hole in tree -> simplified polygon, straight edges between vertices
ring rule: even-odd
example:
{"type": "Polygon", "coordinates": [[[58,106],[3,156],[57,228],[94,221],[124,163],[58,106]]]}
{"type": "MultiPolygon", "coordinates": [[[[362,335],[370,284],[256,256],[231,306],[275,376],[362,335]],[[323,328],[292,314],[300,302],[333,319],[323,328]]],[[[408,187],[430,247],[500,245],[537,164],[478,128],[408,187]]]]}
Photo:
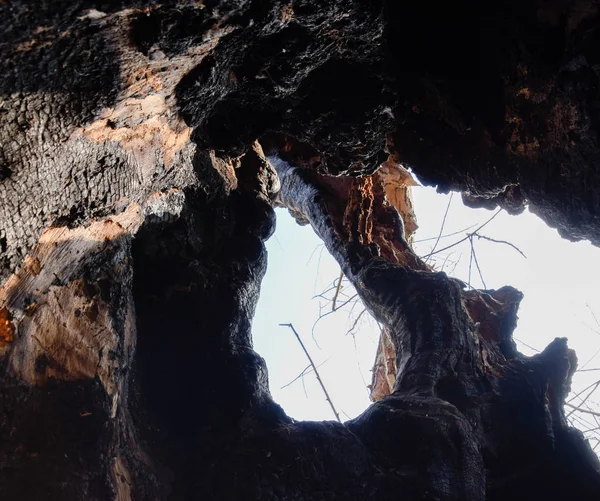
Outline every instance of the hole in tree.
{"type": "MultiPolygon", "coordinates": [[[[600,283],[600,270],[594,265],[598,250],[588,242],[570,243],[528,210],[518,216],[512,216],[503,211],[496,215],[494,210],[472,209],[463,204],[459,195],[440,195],[430,188],[414,187],[413,194],[419,228],[414,236],[414,248],[434,268],[457,278],[478,289],[498,289],[505,285],[512,285],[524,293],[514,337],[520,352],[530,356],[542,350],[556,337],[568,337],[570,347],[576,350],[580,362],[565,409],[570,424],[584,431],[592,446],[600,444],[600,434],[593,415],[574,409],[583,403],[583,410],[600,412],[600,391],[593,393],[600,374],[600,307],[596,292],[600,283]]],[[[271,394],[289,415],[299,419],[334,419],[333,413],[299,343],[290,329],[279,324],[293,324],[318,368],[321,377],[342,420],[357,416],[368,406],[373,367],[380,331],[376,322],[365,311],[353,332],[348,333],[364,306],[355,299],[342,306],[355,292],[346,279],[342,281],[344,295],[335,298],[337,311],[332,312],[332,301],[341,270],[310,226],[300,226],[285,209],[277,209],[277,231],[267,242],[269,263],[253,325],[254,348],[268,361],[271,394]]]]}
{"type": "Polygon", "coordinates": [[[335,296],[341,269],[310,226],[299,226],[286,209],[277,209],[277,231],[267,242],[268,258],[267,273],[262,283],[260,298],[253,324],[254,348],[268,363],[271,394],[288,414],[297,419],[318,420],[335,418],[303,350],[291,329],[280,324],[292,323],[313,360],[342,421],[359,415],[370,403],[368,386],[371,382],[371,371],[379,337],[379,329],[368,313],[363,313],[364,307],[355,294],[354,288],[344,278],[339,293],[335,296]],[[335,312],[332,304],[336,296],[335,312]]]}

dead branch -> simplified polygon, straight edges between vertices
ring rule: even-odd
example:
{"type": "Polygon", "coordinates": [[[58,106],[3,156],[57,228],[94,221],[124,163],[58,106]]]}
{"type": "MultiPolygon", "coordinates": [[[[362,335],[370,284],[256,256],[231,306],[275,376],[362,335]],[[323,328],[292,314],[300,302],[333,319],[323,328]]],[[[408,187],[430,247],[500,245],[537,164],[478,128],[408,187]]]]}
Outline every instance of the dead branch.
{"type": "Polygon", "coordinates": [[[570,402],[577,398],[585,392],[596,385],[600,385],[600,380],[597,381],[592,383],[572,397],[567,401],[570,402]]]}
{"type": "Polygon", "coordinates": [[[308,373],[312,370],[312,368],[309,363],[309,365],[304,368],[299,375],[289,382],[281,387],[280,389],[284,389],[284,388],[288,387],[302,377],[308,373]]]}
{"type": "Polygon", "coordinates": [[[314,371],[316,377],[333,412],[338,422],[342,423],[341,422],[339,415],[331,399],[321,378],[316,365],[314,363],[309,353],[301,339],[298,333],[292,324],[288,323],[289,324],[279,324],[280,326],[289,327],[293,332],[302,348],[314,371]]]}
{"type": "Polygon", "coordinates": [[[592,357],[587,360],[582,366],[582,370],[583,369],[591,362],[595,359],[598,354],[600,354],[600,347],[592,356],[592,357]]]}
{"type": "MultiPolygon", "coordinates": [[[[310,365],[306,366],[300,374],[292,380],[286,384],[281,387],[281,389],[288,387],[299,379],[310,373],[313,370],[311,365],[309,364],[310,365]]],[[[326,363],[331,357],[329,357],[324,361],[316,367],[320,367],[326,363]]]]}
{"type": "Polygon", "coordinates": [[[593,416],[600,417],[600,412],[597,412],[586,409],[584,409],[578,406],[576,406],[567,402],[565,405],[573,409],[583,413],[592,415],[593,416]]]}
{"type": "Polygon", "coordinates": [[[319,297],[325,299],[329,301],[330,299],[325,295],[329,292],[336,289],[337,288],[336,281],[337,280],[334,280],[331,286],[320,293],[313,296],[312,295],[312,299],[319,298],[319,297]]]}
{"type": "MultiPolygon", "coordinates": [[[[459,230],[458,230],[454,232],[443,235],[439,238],[447,238],[455,235],[460,234],[476,226],[476,224],[474,224],[459,230]]],[[[438,238],[439,237],[430,237],[426,238],[417,240],[414,240],[413,243],[420,243],[433,240],[437,240],[438,238]]]]}
{"type": "Polygon", "coordinates": [[[440,231],[431,252],[431,255],[433,255],[442,236],[446,221],[447,217],[454,193],[452,192],[450,195],[447,206],[445,211],[440,229],[440,231]]]}
{"type": "MultiPolygon", "coordinates": [[[[600,380],[596,382],[596,383],[589,393],[582,400],[579,404],[580,407],[582,407],[593,393],[594,393],[600,384],[600,380]]],[[[568,417],[577,409],[574,409],[570,411],[570,413],[566,416],[568,417]]]]}
{"type": "Polygon", "coordinates": [[[493,238],[482,235],[474,231],[473,236],[477,236],[477,238],[486,240],[494,243],[498,243],[507,245],[511,247],[517,251],[525,258],[527,258],[525,254],[516,246],[508,241],[502,240],[493,239],[493,238]]]}
{"type": "Polygon", "coordinates": [[[470,288],[474,290],[474,288],[471,284],[472,264],[473,260],[473,254],[474,252],[473,247],[472,236],[471,235],[467,238],[469,239],[470,247],[470,254],[468,272],[468,279],[467,283],[470,288]]]}
{"type": "Polygon", "coordinates": [[[355,294],[343,302],[340,306],[335,309],[330,310],[323,314],[321,312],[322,310],[319,304],[320,310],[319,315],[317,319],[314,323],[311,330],[311,334],[313,339],[318,346],[315,336],[315,331],[316,327],[321,320],[326,317],[332,314],[341,309],[348,304],[357,298],[358,294],[355,294]]]}
{"type": "Polygon", "coordinates": [[[335,294],[334,295],[332,301],[332,311],[336,311],[336,305],[337,299],[340,293],[342,281],[344,277],[343,272],[344,271],[340,271],[340,275],[338,279],[338,282],[335,294]]]}
{"type": "Polygon", "coordinates": [[[522,344],[528,348],[538,353],[541,353],[541,350],[537,349],[515,337],[514,336],[514,340],[522,344]]]}
{"type": "Polygon", "coordinates": [[[365,307],[360,313],[359,313],[350,329],[346,332],[346,335],[351,334],[352,334],[358,323],[363,314],[367,311],[365,307]]]}
{"type": "Polygon", "coordinates": [[[481,281],[483,285],[484,289],[487,289],[487,286],[484,280],[477,258],[473,243],[473,239],[471,238],[470,242],[471,242],[472,253],[476,267],[478,271],[481,281]]]}
{"type": "Polygon", "coordinates": [[[482,229],[488,224],[500,213],[502,209],[498,209],[498,211],[490,218],[485,222],[478,227],[474,232],[468,234],[463,238],[454,243],[439,250],[433,252],[433,251],[426,255],[421,258],[425,259],[432,255],[437,254],[444,251],[454,247],[465,241],[470,238],[474,234],[478,232],[482,229]]]}

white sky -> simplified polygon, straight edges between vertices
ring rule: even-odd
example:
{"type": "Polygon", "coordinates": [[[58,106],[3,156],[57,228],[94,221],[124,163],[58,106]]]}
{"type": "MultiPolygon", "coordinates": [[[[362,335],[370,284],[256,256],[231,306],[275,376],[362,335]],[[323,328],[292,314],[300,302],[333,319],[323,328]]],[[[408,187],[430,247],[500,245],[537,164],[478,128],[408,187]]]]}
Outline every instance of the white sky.
{"type": "MultiPolygon", "coordinates": [[[[267,360],[271,391],[275,400],[294,418],[317,420],[334,418],[314,375],[310,373],[285,388],[281,388],[299,375],[309,363],[290,328],[280,327],[279,323],[293,323],[317,365],[322,378],[343,421],[359,414],[370,404],[367,386],[371,381],[371,372],[379,335],[378,326],[369,316],[363,315],[354,336],[345,334],[362,308],[358,303],[350,314],[351,304],[322,319],[317,325],[312,336],[313,325],[319,316],[319,301],[327,311],[327,302],[313,296],[328,288],[339,275],[339,267],[309,226],[300,227],[285,210],[277,209],[277,232],[267,243],[269,263],[253,325],[255,350],[267,360]]],[[[600,268],[596,263],[600,250],[587,242],[574,243],[566,241],[534,215],[527,211],[518,217],[502,212],[479,233],[486,236],[510,242],[523,251],[527,259],[507,245],[474,239],[475,251],[487,289],[511,284],[525,294],[519,313],[519,323],[514,335],[523,354],[535,353],[522,343],[541,350],[556,337],[568,337],[570,346],[577,351],[580,369],[600,369],[600,327],[596,324],[592,311],[600,318],[600,299],[598,295],[600,268]]],[[[419,227],[415,236],[415,249],[420,256],[429,253],[435,243],[450,196],[437,194],[432,188],[416,187],[413,191],[419,227]]],[[[482,224],[493,215],[493,211],[469,209],[463,205],[459,194],[453,194],[443,234],[461,231],[456,235],[442,238],[437,246],[438,250],[464,237],[469,226],[482,224]]],[[[467,242],[435,256],[435,263],[450,274],[468,282],[470,246],[467,242]]],[[[592,370],[575,374],[573,388],[574,394],[600,379],[600,371],[592,370]]],[[[596,428],[600,419],[591,415],[577,413],[572,416],[582,428],[596,428]]],[[[475,288],[484,287],[473,261],[470,281],[475,288]]],[[[594,411],[600,410],[600,388],[587,402],[594,411]]],[[[599,436],[598,429],[588,435],[599,436]]]]}

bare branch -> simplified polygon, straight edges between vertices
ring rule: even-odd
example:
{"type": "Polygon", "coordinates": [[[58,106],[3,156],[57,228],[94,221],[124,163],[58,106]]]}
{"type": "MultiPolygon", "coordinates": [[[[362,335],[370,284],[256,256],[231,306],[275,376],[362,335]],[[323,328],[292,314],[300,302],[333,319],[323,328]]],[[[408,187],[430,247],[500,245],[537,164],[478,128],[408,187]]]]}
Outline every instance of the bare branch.
{"type": "Polygon", "coordinates": [[[478,238],[486,240],[491,242],[503,244],[507,245],[511,247],[517,251],[525,258],[527,258],[525,254],[516,246],[508,241],[502,240],[493,239],[493,238],[478,234],[479,233],[475,232],[472,234],[478,238]]]}
{"type": "Polygon", "coordinates": [[[349,419],[351,419],[351,418],[344,410],[340,411],[349,419]]]}
{"type": "Polygon", "coordinates": [[[430,253],[422,257],[422,259],[425,259],[432,255],[437,254],[444,251],[454,247],[472,237],[472,235],[479,231],[488,224],[500,213],[502,209],[498,209],[498,210],[494,215],[481,225],[473,232],[468,234],[463,238],[452,244],[434,252],[430,252],[430,253]]]}
{"type": "Polygon", "coordinates": [[[308,373],[312,370],[310,364],[304,368],[299,375],[289,382],[281,387],[280,389],[283,389],[289,386],[308,373]]]}
{"type": "Polygon", "coordinates": [[[342,281],[344,277],[343,272],[344,271],[340,271],[340,275],[338,279],[338,282],[335,294],[334,295],[332,301],[332,311],[336,311],[336,305],[337,299],[340,293],[342,281]]]}
{"type": "MultiPolygon", "coordinates": [[[[289,386],[304,376],[311,373],[313,370],[311,365],[306,366],[303,370],[298,376],[288,383],[281,387],[281,389],[283,389],[289,386]]],[[[326,363],[331,357],[328,357],[327,359],[316,367],[320,367],[326,363]]]]}
{"type": "Polygon", "coordinates": [[[316,377],[335,416],[338,422],[342,423],[341,422],[339,415],[331,399],[321,378],[316,365],[314,363],[309,353],[301,339],[298,333],[290,322],[287,324],[279,324],[280,326],[289,327],[293,332],[302,348],[314,371],[316,377]]]}
{"type": "MultiPolygon", "coordinates": [[[[590,306],[589,303],[586,302],[586,306],[590,312],[598,328],[600,329],[600,324],[594,312],[590,306]]],[[[592,332],[593,332],[600,335],[600,330],[593,329],[589,327],[592,332]]]]}
{"type": "MultiPolygon", "coordinates": [[[[454,265],[452,269],[448,274],[449,275],[453,275],[455,271],[457,266],[462,258],[462,252],[454,263],[454,265]]],[[[451,253],[450,255],[454,254],[455,253],[451,253]]],[[[445,263],[444,264],[445,266],[445,263]]]]}
{"type": "Polygon", "coordinates": [[[358,294],[355,294],[343,302],[340,306],[325,313],[321,313],[321,306],[319,315],[317,319],[314,323],[311,330],[311,334],[313,339],[319,348],[320,350],[320,347],[317,342],[315,336],[315,331],[316,327],[321,320],[326,317],[332,314],[341,309],[352,301],[357,298],[358,294]]]}
{"type": "Polygon", "coordinates": [[[482,274],[477,258],[473,243],[473,240],[471,239],[472,254],[482,283],[485,290],[487,287],[482,274]]]}
{"type": "Polygon", "coordinates": [[[597,326],[600,328],[600,324],[598,321],[596,316],[594,312],[590,306],[589,303],[586,302],[586,306],[589,310],[597,326]]]}
{"type": "Polygon", "coordinates": [[[452,192],[450,195],[447,206],[445,211],[440,229],[440,231],[431,252],[431,255],[433,255],[442,236],[446,221],[447,217],[454,193],[452,192]]]}
{"type": "MultiPolygon", "coordinates": [[[[476,226],[476,224],[473,224],[460,230],[444,235],[443,234],[440,238],[447,238],[455,235],[460,234],[476,226]]],[[[428,237],[430,238],[426,238],[418,240],[413,241],[413,243],[420,243],[424,242],[438,239],[439,238],[437,237],[428,237]]]]}
{"type": "Polygon", "coordinates": [[[330,299],[326,296],[324,295],[331,291],[336,289],[337,288],[336,281],[335,279],[332,283],[332,285],[320,293],[313,296],[312,299],[320,297],[329,301],[330,299]]]}
{"type": "Polygon", "coordinates": [[[578,406],[573,405],[567,402],[565,405],[578,411],[583,413],[592,415],[593,416],[600,417],[600,412],[597,412],[586,409],[581,408],[578,406]]]}
{"type": "Polygon", "coordinates": [[[320,243],[314,248],[309,258],[306,263],[308,265],[311,261],[317,249],[321,248],[321,252],[322,251],[324,247],[324,243],[320,243]]]}
{"type": "Polygon", "coordinates": [[[582,390],[568,400],[568,402],[570,402],[577,398],[586,391],[595,386],[596,384],[596,386],[600,384],[600,380],[597,381],[592,383],[582,390]]]}
{"type": "MultiPolygon", "coordinates": [[[[444,260],[444,261],[439,269],[440,271],[444,271],[445,268],[447,263],[452,255],[453,255],[453,253],[449,253],[451,254],[448,254],[444,260]]],[[[455,266],[456,268],[456,264],[455,262],[455,266]]]]}
{"type": "Polygon", "coordinates": [[[346,332],[346,335],[351,334],[354,330],[363,314],[367,311],[365,307],[360,313],[359,313],[350,329],[346,332]]]}
{"type": "Polygon", "coordinates": [[[541,353],[541,350],[538,349],[531,346],[526,343],[515,337],[514,340],[522,344],[528,348],[538,353],[541,353]]]}
{"type": "Polygon", "coordinates": [[[472,235],[471,235],[467,238],[469,239],[470,247],[470,255],[468,271],[468,283],[467,281],[468,286],[472,289],[474,289],[474,288],[471,284],[471,274],[472,270],[473,254],[474,253],[473,246],[472,235]]]}
{"type": "Polygon", "coordinates": [[[589,363],[593,361],[600,352],[600,347],[594,354],[591,358],[590,358],[583,364],[582,369],[584,369],[589,363]]]}
{"type": "MultiPolygon", "coordinates": [[[[596,383],[589,393],[582,400],[579,404],[580,407],[584,405],[589,398],[595,391],[600,385],[600,380],[596,382],[596,383]]],[[[574,412],[575,412],[576,409],[573,409],[567,416],[567,417],[574,412]]]]}

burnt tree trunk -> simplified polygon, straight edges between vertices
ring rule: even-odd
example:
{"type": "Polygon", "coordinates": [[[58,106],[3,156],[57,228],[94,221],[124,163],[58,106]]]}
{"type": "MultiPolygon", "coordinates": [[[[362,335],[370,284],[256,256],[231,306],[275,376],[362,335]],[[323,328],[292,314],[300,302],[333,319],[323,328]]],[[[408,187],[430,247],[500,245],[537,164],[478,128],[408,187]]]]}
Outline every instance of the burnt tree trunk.
{"type": "Polygon", "coordinates": [[[600,464],[581,434],[566,424],[563,407],[577,359],[561,337],[534,358],[519,355],[511,338],[522,293],[508,286],[492,291],[466,291],[460,282],[425,267],[407,242],[410,211],[403,211],[404,164],[441,191],[458,190],[469,205],[520,212],[528,205],[565,237],[600,243],[599,47],[598,3],[592,0],[553,1],[459,2],[442,6],[381,0],[152,2],[0,1],[0,496],[2,500],[189,500],[220,499],[479,500],[600,500],[600,464]],[[383,328],[396,356],[394,386],[359,417],[346,423],[293,421],[270,397],[265,362],[252,349],[251,323],[267,261],[264,242],[275,229],[274,206],[286,206],[299,222],[311,224],[383,328]]]}

